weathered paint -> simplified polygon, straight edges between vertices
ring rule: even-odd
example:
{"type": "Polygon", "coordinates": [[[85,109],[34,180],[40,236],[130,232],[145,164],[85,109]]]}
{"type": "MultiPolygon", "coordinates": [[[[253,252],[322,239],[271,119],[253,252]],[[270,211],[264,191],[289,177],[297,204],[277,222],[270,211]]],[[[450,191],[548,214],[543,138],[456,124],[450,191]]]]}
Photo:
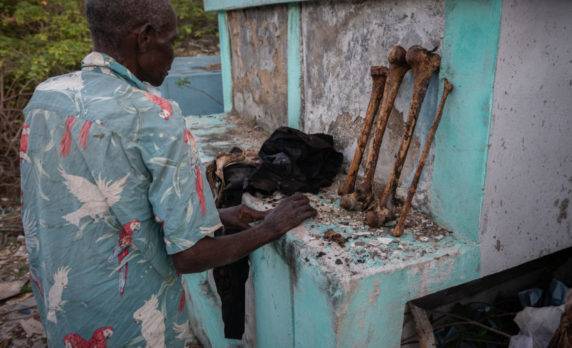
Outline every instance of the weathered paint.
{"type": "MultiPolygon", "coordinates": [[[[361,266],[354,260],[365,256],[359,251],[360,245],[371,243],[365,228],[350,229],[342,232],[341,226],[333,225],[336,230],[348,235],[360,234],[364,236],[348,242],[344,250],[334,245],[324,245],[320,237],[332,225],[322,225],[315,221],[308,221],[278,241],[257,251],[253,260],[255,277],[261,277],[255,283],[255,295],[264,299],[257,299],[257,343],[262,347],[273,346],[318,347],[399,347],[403,322],[404,305],[409,300],[476,279],[479,275],[479,249],[476,243],[460,240],[450,235],[433,244],[417,241],[409,234],[392,244],[390,248],[392,255],[404,254],[403,259],[393,258],[384,259],[372,256],[361,266]],[[284,313],[292,315],[293,325],[284,317],[284,313]],[[289,341],[292,333],[294,344],[283,344],[289,341]],[[272,339],[279,338],[279,344],[272,339]],[[285,304],[293,307],[285,309],[285,304]],[[335,260],[344,260],[340,264],[335,260]]],[[[248,198],[245,203],[259,209],[266,207],[248,198]]],[[[371,242],[378,237],[374,233],[371,242]]]]}
{"type": "Polygon", "coordinates": [[[206,11],[230,10],[269,5],[308,1],[312,0],[204,0],[204,7],[206,11]]]}
{"type": "MultiPolygon", "coordinates": [[[[272,347],[341,347],[350,346],[379,347],[398,347],[405,301],[471,280],[478,277],[478,246],[449,235],[427,242],[416,240],[409,231],[402,239],[396,239],[387,247],[373,247],[372,251],[381,251],[388,255],[384,258],[359,251],[366,245],[375,242],[380,235],[371,233],[366,226],[351,227],[333,222],[326,224],[308,221],[278,241],[257,250],[251,256],[252,281],[254,288],[254,309],[247,306],[248,317],[255,319],[255,339],[250,338],[243,342],[247,346],[272,347]],[[332,244],[324,244],[321,235],[331,227],[346,235],[362,235],[349,241],[344,249],[332,244]],[[343,264],[337,264],[336,259],[343,260],[343,264]]],[[[193,328],[205,346],[226,347],[236,345],[237,341],[224,339],[219,298],[210,275],[205,273],[184,276],[190,293],[189,308],[193,328]]],[[[219,151],[237,144],[246,148],[253,147],[247,132],[239,131],[227,114],[187,118],[187,125],[201,144],[201,156],[208,160],[219,151]]],[[[327,196],[319,199],[331,209],[339,208],[339,202],[333,201],[327,196]]],[[[246,203],[260,209],[265,206],[247,200],[246,203]]],[[[388,235],[385,228],[380,234],[388,235]]]]}
{"type": "MultiPolygon", "coordinates": [[[[380,1],[347,1],[326,1],[302,3],[302,21],[303,101],[304,131],[309,132],[325,132],[333,135],[337,146],[344,154],[346,161],[351,161],[369,100],[371,87],[370,65],[387,65],[387,54],[392,45],[399,44],[406,48],[418,44],[431,49],[440,45],[444,24],[444,0],[425,1],[417,0],[400,1],[397,6],[394,2],[380,1]]],[[[411,74],[407,74],[395,104],[382,145],[376,173],[376,181],[383,182],[393,164],[407,116],[412,86],[411,74]]],[[[400,186],[407,187],[412,177],[422,144],[433,119],[438,99],[436,77],[431,82],[421,110],[417,127],[403,172],[400,186]]],[[[427,163],[414,205],[428,208],[429,200],[427,196],[430,182],[432,159],[427,163]]]]}
{"type": "Polygon", "coordinates": [[[501,34],[494,92],[493,122],[491,128],[490,145],[481,231],[480,237],[483,273],[490,274],[559,250],[572,246],[572,211],[569,206],[572,199],[572,88],[572,2],[555,0],[539,2],[531,0],[519,1],[505,0],[503,4],[501,34]]]}
{"type": "Polygon", "coordinates": [[[288,124],[288,87],[287,64],[288,28],[288,8],[285,4],[276,6],[232,11],[227,12],[231,40],[233,87],[233,102],[234,110],[242,117],[255,120],[268,131],[288,124]]]}
{"type": "Polygon", "coordinates": [[[442,120],[435,139],[435,154],[432,187],[432,211],[440,223],[470,240],[478,240],[479,224],[483,197],[489,128],[492,111],[493,87],[501,19],[501,0],[447,0],[445,8],[445,35],[443,40],[441,77],[449,79],[455,88],[448,99],[442,120]]]}
{"type": "Polygon", "coordinates": [[[293,309],[292,300],[293,284],[289,265],[276,251],[273,245],[267,245],[255,251],[250,257],[255,292],[256,330],[257,334],[256,341],[259,347],[294,347],[293,309]]]}
{"type": "Polygon", "coordinates": [[[176,57],[167,76],[160,87],[162,95],[169,99],[177,101],[184,115],[199,115],[220,113],[224,112],[220,64],[220,56],[176,57]]]}
{"type": "MultiPolygon", "coordinates": [[[[355,346],[364,347],[400,347],[401,335],[406,301],[478,278],[479,274],[478,265],[479,256],[477,245],[469,244],[458,244],[455,248],[440,253],[441,259],[437,262],[425,260],[418,260],[415,265],[385,273],[380,273],[356,280],[350,285],[352,291],[348,293],[348,298],[341,315],[341,319],[338,346],[343,347],[355,346]],[[359,328],[357,333],[355,327],[359,328]]],[[[431,256],[436,259],[438,255],[431,256]]]]}
{"type": "Polygon", "coordinates": [[[218,15],[219,47],[220,51],[222,83],[222,87],[224,106],[224,112],[231,112],[233,107],[232,96],[233,91],[232,88],[232,70],[231,51],[227,18],[226,13],[221,11],[218,15]]]}
{"type": "Polygon", "coordinates": [[[222,321],[220,298],[216,292],[216,288],[209,281],[209,277],[208,272],[201,273],[184,276],[185,284],[188,290],[189,296],[188,295],[189,302],[187,305],[193,331],[204,346],[209,347],[225,347],[228,345],[224,336],[224,325],[222,321]]]}
{"type": "MultiPolygon", "coordinates": [[[[256,342],[258,346],[340,347],[345,346],[398,347],[405,301],[478,278],[480,269],[480,254],[476,233],[482,198],[487,139],[500,17],[500,1],[476,1],[446,0],[444,17],[442,1],[428,2],[412,0],[395,3],[345,0],[337,1],[305,2],[301,6],[301,28],[303,89],[302,93],[304,130],[334,133],[347,153],[359,129],[369,94],[369,79],[367,71],[370,65],[379,65],[392,44],[399,43],[406,47],[419,43],[430,48],[440,43],[445,18],[445,40],[442,53],[444,64],[441,77],[446,77],[455,84],[457,94],[451,95],[437,139],[435,166],[457,175],[468,175],[459,178],[445,175],[435,188],[436,171],[433,176],[433,192],[437,200],[437,216],[457,233],[426,243],[414,239],[410,232],[384,249],[382,257],[371,252],[365,260],[358,242],[370,245],[378,236],[366,236],[368,228],[352,227],[336,222],[321,224],[310,221],[290,232],[281,240],[256,251],[251,257],[255,298],[256,342]],[[347,235],[363,234],[342,249],[336,245],[325,245],[321,235],[330,227],[347,235]],[[465,193],[475,199],[467,203],[459,198],[465,193]],[[443,191],[450,188],[457,196],[443,191]]],[[[280,29],[269,26],[277,12],[288,14],[287,6],[271,6],[248,10],[248,19],[257,18],[256,27],[266,29],[265,35],[244,36],[235,42],[239,45],[249,44],[257,48],[248,58],[241,54],[252,48],[235,51],[233,34],[233,67],[253,57],[261,64],[274,64],[281,53],[276,47],[288,47],[268,40],[288,40],[280,29]]],[[[199,315],[206,315],[209,329],[198,327],[214,344],[223,346],[229,342],[219,341],[221,325],[216,320],[217,308],[213,300],[200,299],[198,307],[199,315]]],[[[436,77],[426,98],[412,151],[413,159],[431,121],[438,96],[436,77]]],[[[387,138],[396,147],[409,99],[411,79],[408,75],[398,99],[390,128],[394,135],[387,138]]],[[[237,19],[230,29],[250,31],[253,24],[237,19]]],[[[278,97],[270,102],[281,104],[284,91],[277,87],[278,97]]],[[[198,293],[196,284],[190,294],[199,297],[209,295],[198,293]]],[[[289,25],[283,16],[280,20],[286,31],[289,25]]],[[[261,107],[270,101],[259,99],[257,106],[261,107]]],[[[239,145],[242,140],[238,135],[232,139],[239,145]]],[[[241,89],[257,88],[244,83],[241,89]]],[[[269,83],[265,88],[274,91],[275,87],[269,83]]],[[[225,127],[208,125],[214,130],[225,127]]],[[[194,320],[196,326],[203,320],[194,320]]],[[[246,65],[240,69],[244,73],[246,65]]]]}
{"type": "Polygon", "coordinates": [[[287,59],[288,89],[288,127],[299,129],[300,127],[300,121],[302,104],[301,87],[301,80],[300,41],[300,5],[296,3],[288,5],[288,47],[287,59]]]}

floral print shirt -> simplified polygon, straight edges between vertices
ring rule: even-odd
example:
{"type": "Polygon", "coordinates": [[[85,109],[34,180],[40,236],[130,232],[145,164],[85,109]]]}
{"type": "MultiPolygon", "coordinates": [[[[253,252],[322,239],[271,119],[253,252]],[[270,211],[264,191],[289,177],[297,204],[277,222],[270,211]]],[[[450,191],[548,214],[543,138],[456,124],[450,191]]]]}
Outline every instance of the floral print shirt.
{"type": "Polygon", "coordinates": [[[51,347],[116,347],[120,346],[181,347],[190,336],[183,286],[169,255],[188,249],[205,236],[211,236],[222,226],[198,156],[197,144],[176,103],[163,98],[150,86],[140,81],[122,65],[104,54],[93,52],[83,60],[81,71],[53,78],[39,85],[25,111],[25,120],[20,147],[24,228],[34,292],[51,347]]]}

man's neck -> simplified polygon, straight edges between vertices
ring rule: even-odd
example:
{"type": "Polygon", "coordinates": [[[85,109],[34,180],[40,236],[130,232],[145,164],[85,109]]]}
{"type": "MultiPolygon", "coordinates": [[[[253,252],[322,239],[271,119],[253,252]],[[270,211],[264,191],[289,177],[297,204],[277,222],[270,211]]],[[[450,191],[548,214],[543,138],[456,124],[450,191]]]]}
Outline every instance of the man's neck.
{"type": "Polygon", "coordinates": [[[139,71],[136,59],[132,54],[127,54],[123,52],[120,52],[117,50],[104,47],[97,47],[97,46],[93,48],[96,51],[108,55],[120,64],[124,66],[133,74],[138,77],[138,73],[139,71]]]}

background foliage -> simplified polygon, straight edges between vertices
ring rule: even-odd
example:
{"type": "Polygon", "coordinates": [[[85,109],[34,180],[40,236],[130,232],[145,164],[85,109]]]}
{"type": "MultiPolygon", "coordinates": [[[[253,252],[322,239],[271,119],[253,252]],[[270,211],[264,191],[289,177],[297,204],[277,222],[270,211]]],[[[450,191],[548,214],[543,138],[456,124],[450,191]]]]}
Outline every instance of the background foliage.
{"type": "MultiPolygon", "coordinates": [[[[91,43],[86,21],[83,15],[83,0],[0,0],[0,178],[0,197],[17,197],[18,187],[18,146],[22,115],[21,111],[37,84],[49,77],[78,69],[81,59],[91,50],[91,43]]],[[[193,55],[199,53],[214,53],[217,49],[217,31],[216,14],[203,12],[202,0],[171,0],[179,18],[179,38],[176,44],[177,55],[193,55]]]]}

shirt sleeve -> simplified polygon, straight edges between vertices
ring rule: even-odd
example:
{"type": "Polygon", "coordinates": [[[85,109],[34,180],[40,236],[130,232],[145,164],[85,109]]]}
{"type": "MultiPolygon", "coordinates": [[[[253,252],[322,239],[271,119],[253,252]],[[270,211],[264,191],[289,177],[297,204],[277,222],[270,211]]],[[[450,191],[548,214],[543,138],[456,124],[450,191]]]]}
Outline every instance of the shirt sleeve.
{"type": "Polygon", "coordinates": [[[212,194],[204,173],[204,169],[199,159],[197,144],[191,132],[186,126],[183,118],[179,117],[163,121],[167,124],[154,129],[152,136],[146,137],[144,161],[151,175],[151,183],[149,187],[148,196],[154,212],[156,221],[162,225],[167,254],[175,254],[191,247],[202,238],[206,236],[214,236],[214,232],[222,227],[212,194]]]}

